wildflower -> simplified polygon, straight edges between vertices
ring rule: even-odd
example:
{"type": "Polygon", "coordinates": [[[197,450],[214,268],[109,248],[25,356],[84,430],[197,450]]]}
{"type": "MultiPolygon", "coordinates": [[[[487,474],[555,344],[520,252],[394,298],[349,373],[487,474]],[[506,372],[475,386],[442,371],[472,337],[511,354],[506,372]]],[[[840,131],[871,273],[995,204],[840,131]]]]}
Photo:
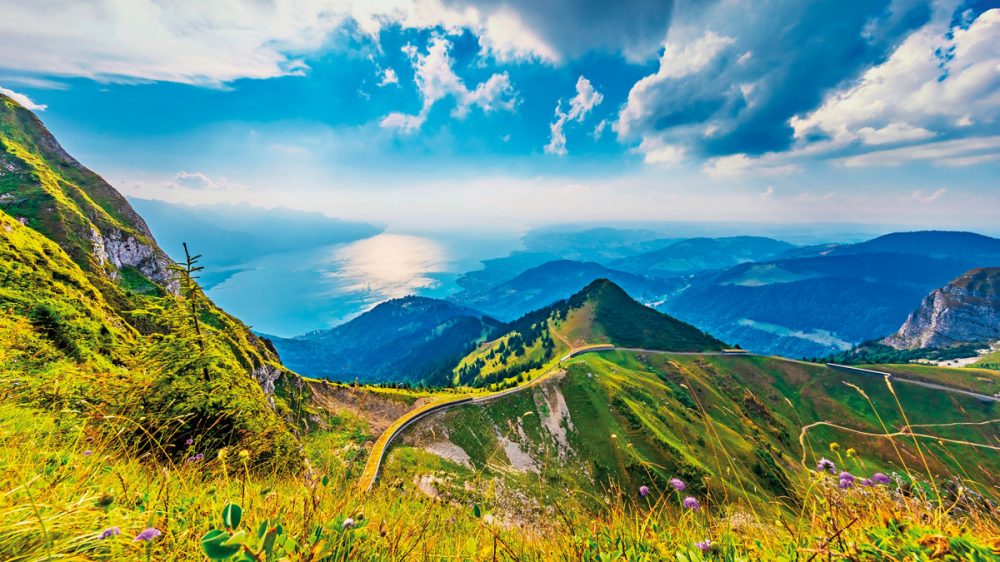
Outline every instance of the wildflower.
{"type": "Polygon", "coordinates": [[[848,489],[853,488],[854,484],[854,479],[847,479],[841,478],[839,481],[839,487],[842,489],[848,489]]]}
{"type": "Polygon", "coordinates": [[[98,538],[101,540],[103,540],[116,536],[120,534],[120,528],[116,526],[104,529],[101,533],[98,538]]]}
{"type": "Polygon", "coordinates": [[[93,451],[88,449],[89,450],[85,450],[83,453],[84,456],[91,456],[93,453],[93,451]]]}
{"type": "Polygon", "coordinates": [[[854,476],[848,472],[844,471],[842,471],[838,476],[840,480],[847,480],[853,483],[855,480],[855,476],[854,476]]]}
{"type": "Polygon", "coordinates": [[[860,480],[859,484],[862,486],[866,487],[870,487],[875,486],[875,482],[871,479],[867,478],[864,478],[860,480]]]}
{"type": "Polygon", "coordinates": [[[250,454],[248,450],[244,449],[240,451],[238,456],[242,459],[245,460],[249,458],[250,454]]]}
{"type": "Polygon", "coordinates": [[[185,445],[189,447],[192,446],[193,446],[194,442],[193,438],[189,438],[185,440],[185,445]]]}
{"type": "Polygon", "coordinates": [[[154,527],[150,527],[140,532],[133,540],[133,542],[141,541],[145,541],[147,542],[151,541],[162,534],[162,532],[154,527]]]}
{"type": "Polygon", "coordinates": [[[856,456],[857,454],[856,450],[853,448],[848,448],[846,452],[847,457],[852,458],[856,456]]]}
{"type": "Polygon", "coordinates": [[[190,464],[204,460],[205,457],[203,453],[197,453],[187,458],[185,462],[186,464],[190,464]]]}
{"type": "Polygon", "coordinates": [[[712,541],[708,540],[704,540],[696,543],[695,546],[703,553],[707,553],[711,548],[712,541]]]}
{"type": "Polygon", "coordinates": [[[228,450],[225,448],[220,448],[218,452],[218,458],[221,460],[225,460],[228,454],[228,450]]]}
{"type": "Polygon", "coordinates": [[[696,498],[690,496],[683,498],[682,504],[684,508],[692,510],[698,510],[701,508],[700,504],[696,498]]]}
{"type": "Polygon", "coordinates": [[[833,474],[835,470],[835,464],[830,460],[825,458],[821,458],[817,465],[817,471],[824,472],[828,472],[833,474]]]}
{"type": "Polygon", "coordinates": [[[355,520],[349,517],[344,520],[342,524],[342,528],[346,530],[352,528],[355,524],[355,520]]]}
{"type": "Polygon", "coordinates": [[[650,493],[650,489],[646,485],[642,485],[639,489],[639,493],[641,497],[646,497],[650,493]]]}
{"type": "Polygon", "coordinates": [[[887,485],[892,481],[888,476],[883,473],[875,473],[870,479],[877,484],[887,485]]]}
{"type": "Polygon", "coordinates": [[[668,482],[674,489],[678,491],[682,491],[686,488],[686,484],[678,478],[671,478],[668,482]]]}
{"type": "Polygon", "coordinates": [[[829,450],[832,452],[837,452],[840,448],[839,444],[835,442],[831,442],[829,446],[829,450]]]}

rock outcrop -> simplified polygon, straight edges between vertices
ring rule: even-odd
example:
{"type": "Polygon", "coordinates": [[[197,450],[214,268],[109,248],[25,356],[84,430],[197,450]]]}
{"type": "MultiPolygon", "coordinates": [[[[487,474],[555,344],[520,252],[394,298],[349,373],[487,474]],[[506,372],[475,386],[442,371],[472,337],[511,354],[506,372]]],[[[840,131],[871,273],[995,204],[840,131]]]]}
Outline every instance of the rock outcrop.
{"type": "Polygon", "coordinates": [[[898,332],[884,339],[882,343],[896,349],[940,348],[965,343],[1000,341],[1000,267],[972,270],[925,297],[920,307],[909,316],[898,332]]]}

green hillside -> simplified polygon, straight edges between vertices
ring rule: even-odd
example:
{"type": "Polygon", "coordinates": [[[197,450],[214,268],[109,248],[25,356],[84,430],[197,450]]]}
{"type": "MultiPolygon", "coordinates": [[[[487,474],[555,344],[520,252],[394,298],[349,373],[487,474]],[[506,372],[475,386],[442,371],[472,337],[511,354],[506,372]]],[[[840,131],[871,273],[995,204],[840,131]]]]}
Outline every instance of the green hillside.
{"type": "Polygon", "coordinates": [[[561,496],[593,508],[616,489],[633,490],[644,484],[664,495],[673,495],[668,479],[676,477],[687,483],[687,492],[716,504],[768,517],[797,510],[804,498],[794,484],[801,472],[828,456],[839,468],[861,476],[878,472],[914,475],[943,487],[960,478],[977,493],[996,498],[1000,490],[1000,458],[995,451],[956,443],[964,441],[994,446],[1000,438],[1000,404],[903,383],[893,385],[902,410],[882,379],[843,373],[823,366],[765,357],[693,356],[620,352],[582,355],[564,363],[565,373],[531,389],[478,406],[466,406],[435,416],[407,430],[405,441],[390,453],[385,480],[390,483],[422,482],[440,494],[466,498],[528,525],[532,517],[547,517],[540,498],[561,496]],[[877,436],[907,427],[922,435],[917,442],[901,435],[891,440],[877,436]]]}
{"type": "Polygon", "coordinates": [[[89,413],[139,418],[145,423],[125,430],[108,421],[104,430],[120,432],[135,441],[134,445],[165,457],[178,458],[189,438],[210,452],[226,446],[251,446],[260,451],[257,462],[268,467],[295,466],[300,458],[290,425],[281,418],[295,419],[288,405],[297,401],[290,379],[270,344],[210,302],[196,284],[197,268],[188,273],[176,268],[148,233],[146,225],[117,191],[66,153],[33,114],[6,97],[0,98],[0,379],[14,383],[11,393],[21,402],[45,408],[69,408],[89,413]]]}
{"type": "Polygon", "coordinates": [[[616,346],[671,351],[710,351],[723,349],[725,344],[690,325],[638,303],[622,289],[607,279],[598,279],[568,299],[528,314],[500,329],[503,335],[482,345],[462,360],[455,369],[455,383],[460,385],[510,387],[530,379],[557,364],[561,357],[574,350],[592,345],[611,344],[616,346]]]}

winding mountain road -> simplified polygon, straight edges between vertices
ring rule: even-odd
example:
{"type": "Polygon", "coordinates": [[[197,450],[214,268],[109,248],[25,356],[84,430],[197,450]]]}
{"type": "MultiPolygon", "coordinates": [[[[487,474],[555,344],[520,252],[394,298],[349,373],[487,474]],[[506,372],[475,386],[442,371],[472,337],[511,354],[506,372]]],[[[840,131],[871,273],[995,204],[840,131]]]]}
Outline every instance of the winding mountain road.
{"type": "MultiPolygon", "coordinates": [[[[434,413],[470,403],[480,404],[529,389],[539,384],[561,369],[556,364],[528,383],[509,389],[492,393],[471,393],[429,403],[408,412],[391,424],[376,440],[358,483],[358,489],[368,492],[377,481],[381,471],[385,456],[393,440],[408,427],[414,423],[434,413]]],[[[619,350],[646,353],[685,355],[751,355],[745,352],[726,351],[710,352],[673,352],[635,348],[623,348],[608,344],[597,344],[574,349],[562,357],[559,364],[574,357],[587,353],[619,350]]]]}
{"type": "MultiPolygon", "coordinates": [[[[385,457],[392,442],[401,432],[414,423],[434,413],[468,404],[480,404],[529,389],[541,383],[556,373],[561,371],[560,367],[563,362],[583,354],[610,351],[624,351],[638,353],[695,356],[753,356],[754,354],[741,350],[729,350],[705,352],[682,352],[623,347],[619,347],[609,344],[601,344],[577,348],[562,357],[559,362],[528,383],[506,390],[490,393],[470,393],[426,404],[405,414],[390,425],[376,440],[358,483],[359,490],[367,492],[375,485],[380,474],[385,457]]],[[[887,376],[893,381],[922,386],[938,390],[965,395],[987,401],[1000,401],[1000,398],[937,384],[897,377],[891,373],[837,364],[829,363],[825,366],[835,370],[870,376],[887,376]]]]}

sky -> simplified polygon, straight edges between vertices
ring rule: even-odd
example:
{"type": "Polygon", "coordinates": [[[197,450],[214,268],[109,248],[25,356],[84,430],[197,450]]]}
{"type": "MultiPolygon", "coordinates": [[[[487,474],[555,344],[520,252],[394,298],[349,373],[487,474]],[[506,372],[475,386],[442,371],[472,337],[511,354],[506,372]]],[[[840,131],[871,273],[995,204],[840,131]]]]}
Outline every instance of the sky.
{"type": "Polygon", "coordinates": [[[0,90],[36,112],[72,154],[128,195],[194,204],[230,201],[307,210],[404,229],[516,230],[552,223],[599,221],[728,221],[754,223],[860,223],[998,231],[1000,211],[1000,2],[899,0],[834,1],[770,0],[501,1],[469,0],[238,0],[161,2],[153,0],[0,0],[0,90]]]}

